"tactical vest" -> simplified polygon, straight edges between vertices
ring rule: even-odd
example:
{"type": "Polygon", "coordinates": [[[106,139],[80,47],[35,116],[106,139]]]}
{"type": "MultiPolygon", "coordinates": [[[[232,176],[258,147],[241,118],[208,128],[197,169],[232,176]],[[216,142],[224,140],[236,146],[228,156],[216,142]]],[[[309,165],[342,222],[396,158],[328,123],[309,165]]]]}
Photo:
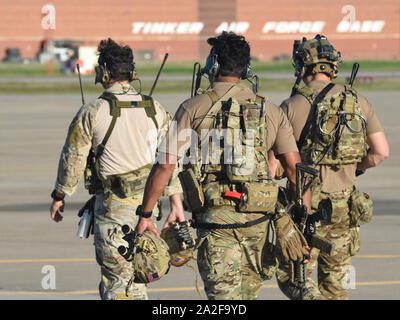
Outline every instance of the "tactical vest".
{"type": "Polygon", "coordinates": [[[146,179],[152,169],[152,164],[148,164],[135,170],[125,173],[108,176],[107,179],[103,179],[100,174],[99,159],[103,153],[106,144],[115,126],[117,120],[121,115],[121,108],[144,108],[147,116],[153,121],[156,128],[158,129],[158,124],[155,117],[156,111],[153,100],[150,96],[141,95],[143,101],[119,101],[113,93],[105,92],[98,98],[108,101],[110,105],[110,113],[112,120],[102,141],[97,148],[97,155],[91,150],[88,157],[85,172],[85,188],[88,189],[90,194],[102,193],[105,189],[114,191],[115,193],[124,198],[129,197],[142,192],[145,186],[146,179]]]}
{"type": "Polygon", "coordinates": [[[362,114],[356,91],[352,87],[345,86],[344,90],[336,93],[332,95],[328,94],[318,96],[314,90],[302,83],[297,89],[297,93],[301,94],[310,102],[311,106],[309,117],[301,135],[298,145],[303,162],[316,165],[329,165],[338,166],[360,162],[366,155],[366,120],[362,114]]]}
{"type": "Polygon", "coordinates": [[[238,86],[233,86],[224,96],[220,97],[212,90],[204,92],[213,100],[211,107],[196,131],[199,138],[199,144],[196,161],[191,160],[180,175],[181,182],[189,210],[193,212],[198,212],[210,207],[223,206],[235,206],[239,212],[274,212],[278,189],[276,184],[270,179],[266,141],[267,126],[265,114],[265,97],[257,96],[255,101],[248,100],[240,101],[232,97],[244,89],[238,86]]]}

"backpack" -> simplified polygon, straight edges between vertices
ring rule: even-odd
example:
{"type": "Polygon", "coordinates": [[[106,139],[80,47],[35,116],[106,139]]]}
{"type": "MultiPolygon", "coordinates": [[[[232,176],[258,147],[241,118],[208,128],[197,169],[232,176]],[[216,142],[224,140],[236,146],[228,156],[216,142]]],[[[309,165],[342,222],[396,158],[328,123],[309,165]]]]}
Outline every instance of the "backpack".
{"type": "Polygon", "coordinates": [[[361,111],[356,91],[352,87],[345,86],[344,90],[331,95],[326,93],[334,86],[330,84],[316,96],[313,89],[304,85],[298,86],[297,93],[304,95],[311,104],[310,113],[305,126],[301,134],[298,145],[302,160],[306,163],[317,165],[331,165],[338,166],[360,162],[366,155],[366,121],[361,111]]]}

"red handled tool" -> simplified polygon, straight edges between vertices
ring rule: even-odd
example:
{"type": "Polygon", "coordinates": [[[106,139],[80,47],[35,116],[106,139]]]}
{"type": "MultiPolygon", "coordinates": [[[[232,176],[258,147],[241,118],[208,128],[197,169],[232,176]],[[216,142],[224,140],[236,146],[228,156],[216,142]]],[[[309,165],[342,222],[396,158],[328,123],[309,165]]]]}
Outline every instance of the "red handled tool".
{"type": "Polygon", "coordinates": [[[236,199],[240,200],[242,196],[242,193],[231,191],[225,191],[224,194],[225,197],[236,199]]]}

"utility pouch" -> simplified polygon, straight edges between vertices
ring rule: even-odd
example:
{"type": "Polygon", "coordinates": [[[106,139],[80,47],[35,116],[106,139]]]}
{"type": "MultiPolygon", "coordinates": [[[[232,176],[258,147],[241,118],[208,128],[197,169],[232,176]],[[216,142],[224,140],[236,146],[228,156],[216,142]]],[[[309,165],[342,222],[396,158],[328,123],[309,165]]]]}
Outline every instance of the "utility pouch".
{"type": "Polygon", "coordinates": [[[224,206],[235,206],[235,202],[223,196],[224,195],[226,191],[230,191],[230,185],[221,183],[220,181],[214,181],[216,182],[211,182],[207,183],[202,186],[204,194],[204,202],[205,206],[209,208],[213,207],[224,206]]]}
{"type": "Polygon", "coordinates": [[[138,193],[143,192],[145,186],[146,180],[144,179],[140,179],[138,180],[136,176],[132,176],[128,175],[129,176],[120,176],[116,178],[117,183],[119,186],[119,190],[122,196],[122,197],[126,198],[127,197],[131,197],[138,194],[138,193]]]}
{"type": "Polygon", "coordinates": [[[243,183],[242,188],[243,193],[239,205],[239,212],[268,212],[270,213],[275,212],[275,208],[277,201],[279,187],[276,183],[271,180],[267,180],[262,182],[247,182],[243,183]]]}
{"type": "Polygon", "coordinates": [[[355,190],[351,195],[349,203],[350,209],[350,226],[359,226],[366,223],[370,222],[372,218],[373,212],[373,201],[367,193],[355,190]]]}
{"type": "Polygon", "coordinates": [[[150,164],[130,172],[108,176],[105,182],[106,188],[110,189],[121,198],[127,198],[142,194],[144,190],[147,178],[150,172],[152,165],[150,164]]]}
{"type": "Polygon", "coordinates": [[[189,168],[180,172],[178,176],[182,186],[185,202],[186,207],[187,205],[187,210],[193,212],[200,212],[204,205],[204,196],[203,192],[202,187],[196,177],[192,168],[189,168]]]}

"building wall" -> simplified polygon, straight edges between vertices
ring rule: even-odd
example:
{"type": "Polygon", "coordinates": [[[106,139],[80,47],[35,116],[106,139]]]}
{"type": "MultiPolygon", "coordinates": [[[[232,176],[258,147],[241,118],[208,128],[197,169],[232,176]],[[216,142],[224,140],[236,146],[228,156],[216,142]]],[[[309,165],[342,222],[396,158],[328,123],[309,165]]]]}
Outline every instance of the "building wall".
{"type": "Polygon", "coordinates": [[[96,46],[99,40],[109,37],[129,45],[137,52],[143,50],[151,50],[155,60],[162,60],[165,53],[169,52],[169,60],[191,60],[204,59],[210,50],[205,40],[223,30],[230,30],[243,34],[250,43],[252,50],[252,55],[260,60],[269,60],[284,54],[291,55],[293,41],[304,36],[309,38],[318,33],[326,35],[342,53],[343,59],[391,59],[400,57],[400,0],[353,0],[350,7],[347,0],[326,1],[318,0],[281,0],[139,0],[57,0],[51,1],[39,0],[0,0],[0,59],[4,57],[6,48],[19,47],[24,58],[34,58],[38,52],[42,41],[48,39],[64,39],[83,40],[85,45],[96,46]]]}

